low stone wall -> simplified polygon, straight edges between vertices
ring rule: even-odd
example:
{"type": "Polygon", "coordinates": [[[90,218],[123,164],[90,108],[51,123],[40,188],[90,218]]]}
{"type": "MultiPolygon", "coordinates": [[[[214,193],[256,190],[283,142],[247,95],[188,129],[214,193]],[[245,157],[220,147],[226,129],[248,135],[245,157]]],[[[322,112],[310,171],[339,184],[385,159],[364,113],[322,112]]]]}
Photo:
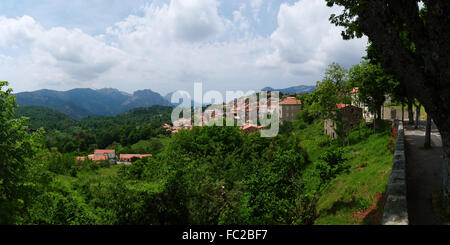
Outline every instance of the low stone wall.
{"type": "Polygon", "coordinates": [[[387,200],[384,209],[382,224],[385,225],[409,225],[407,206],[407,196],[406,173],[405,144],[404,140],[405,136],[404,134],[404,130],[401,120],[398,127],[398,136],[394,154],[393,165],[392,171],[389,180],[387,188],[387,200]]]}

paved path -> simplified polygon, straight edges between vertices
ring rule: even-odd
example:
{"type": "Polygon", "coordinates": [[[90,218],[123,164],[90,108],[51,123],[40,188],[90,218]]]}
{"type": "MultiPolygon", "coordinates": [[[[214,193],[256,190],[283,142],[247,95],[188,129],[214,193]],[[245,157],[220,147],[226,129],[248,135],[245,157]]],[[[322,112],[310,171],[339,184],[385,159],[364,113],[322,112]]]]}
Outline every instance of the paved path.
{"type": "Polygon", "coordinates": [[[432,194],[442,187],[442,144],[440,134],[433,124],[431,140],[432,149],[427,150],[423,149],[425,132],[425,126],[426,122],[422,122],[418,130],[411,126],[407,126],[407,122],[405,122],[406,127],[405,134],[407,169],[407,183],[408,213],[411,225],[433,225],[440,224],[433,211],[432,204],[432,194]]]}

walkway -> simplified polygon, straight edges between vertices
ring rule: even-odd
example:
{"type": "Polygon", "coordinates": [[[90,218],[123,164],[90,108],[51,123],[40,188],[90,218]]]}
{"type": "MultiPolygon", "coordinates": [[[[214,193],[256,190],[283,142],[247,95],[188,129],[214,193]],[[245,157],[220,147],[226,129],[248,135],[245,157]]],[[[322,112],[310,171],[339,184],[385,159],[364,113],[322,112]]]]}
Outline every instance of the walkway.
{"type": "Polygon", "coordinates": [[[431,139],[432,149],[426,150],[423,147],[424,143],[425,127],[426,122],[421,122],[419,129],[414,129],[414,126],[408,126],[406,121],[405,124],[406,127],[405,134],[407,169],[407,182],[408,214],[411,225],[433,225],[440,224],[433,211],[432,204],[432,194],[442,187],[442,144],[440,135],[434,124],[433,126],[431,139]]]}

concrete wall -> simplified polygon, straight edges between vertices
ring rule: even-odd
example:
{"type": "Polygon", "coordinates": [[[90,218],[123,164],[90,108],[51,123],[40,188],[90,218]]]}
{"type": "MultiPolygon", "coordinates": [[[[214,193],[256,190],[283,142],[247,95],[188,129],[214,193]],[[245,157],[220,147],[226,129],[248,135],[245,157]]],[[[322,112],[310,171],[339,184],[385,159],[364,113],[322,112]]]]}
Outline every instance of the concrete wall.
{"type": "Polygon", "coordinates": [[[389,180],[387,188],[387,200],[384,209],[382,224],[385,225],[409,225],[407,206],[407,196],[406,173],[405,145],[404,140],[404,131],[403,126],[400,120],[398,128],[398,136],[394,154],[393,165],[392,171],[389,180]]]}
{"type": "MultiPolygon", "coordinates": [[[[402,118],[402,109],[400,108],[383,107],[382,110],[382,118],[386,120],[387,119],[401,120],[402,118]]],[[[404,114],[404,119],[407,120],[408,120],[408,111],[405,107],[404,114]]],[[[420,114],[421,120],[426,120],[426,113],[422,113],[420,114]]],[[[414,120],[416,119],[416,111],[415,109],[413,110],[414,120]]]]}

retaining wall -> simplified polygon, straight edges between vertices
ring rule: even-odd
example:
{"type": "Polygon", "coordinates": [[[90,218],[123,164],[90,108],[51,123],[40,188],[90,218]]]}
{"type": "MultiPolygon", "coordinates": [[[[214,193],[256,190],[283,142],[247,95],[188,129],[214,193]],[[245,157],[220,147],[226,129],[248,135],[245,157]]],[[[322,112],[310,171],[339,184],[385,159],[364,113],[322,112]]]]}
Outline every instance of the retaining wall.
{"type": "Polygon", "coordinates": [[[389,180],[387,188],[387,200],[384,209],[382,224],[385,225],[409,225],[407,206],[407,196],[406,173],[405,143],[404,141],[405,139],[404,130],[402,122],[400,120],[398,128],[398,136],[395,148],[392,171],[389,180]]]}

